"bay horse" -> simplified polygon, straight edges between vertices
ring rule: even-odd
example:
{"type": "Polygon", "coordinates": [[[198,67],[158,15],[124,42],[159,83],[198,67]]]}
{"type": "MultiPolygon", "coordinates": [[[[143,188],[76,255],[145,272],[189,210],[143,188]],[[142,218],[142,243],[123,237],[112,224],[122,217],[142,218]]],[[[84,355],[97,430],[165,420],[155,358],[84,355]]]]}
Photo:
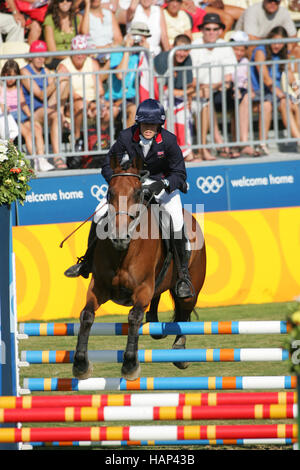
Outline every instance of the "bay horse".
{"type": "MultiPolygon", "coordinates": [[[[107,219],[107,228],[113,221],[115,233],[108,231],[109,236],[98,238],[94,249],[92,276],[88,289],[86,304],[80,315],[80,325],[73,365],[73,375],[81,380],[92,376],[92,366],[89,361],[87,349],[90,330],[95,317],[95,311],[103,304],[109,300],[124,306],[132,306],[128,316],[128,333],[126,349],[123,356],[122,377],[128,380],[136,380],[140,374],[140,367],[138,359],[138,331],[147,308],[150,304],[149,310],[146,314],[146,321],[158,322],[157,312],[160,296],[164,292],[169,290],[173,299],[175,308],[174,322],[190,321],[191,314],[196,304],[198,295],[203,285],[206,271],[206,252],[204,239],[200,226],[194,217],[190,214],[190,227],[186,226],[187,234],[191,244],[197,247],[190,252],[189,269],[195,296],[183,299],[176,296],[177,268],[172,254],[166,264],[166,241],[164,241],[160,229],[157,236],[153,238],[153,224],[159,224],[153,217],[150,204],[144,204],[142,185],[145,175],[140,158],[132,160],[129,167],[125,168],[120,165],[118,158],[111,158],[113,174],[109,184],[107,198],[109,207],[107,219]],[[146,227],[146,236],[133,238],[130,223],[136,227],[146,227]],[[142,209],[133,214],[132,208],[141,202],[142,209]],[[119,207],[122,199],[127,201],[127,207],[119,207]]],[[[186,336],[178,334],[175,339],[172,349],[185,349],[186,336]]],[[[176,367],[183,369],[189,365],[184,362],[173,362],[176,367]]],[[[153,337],[159,340],[163,335],[153,337]]],[[[189,214],[184,211],[184,218],[189,214]]]]}

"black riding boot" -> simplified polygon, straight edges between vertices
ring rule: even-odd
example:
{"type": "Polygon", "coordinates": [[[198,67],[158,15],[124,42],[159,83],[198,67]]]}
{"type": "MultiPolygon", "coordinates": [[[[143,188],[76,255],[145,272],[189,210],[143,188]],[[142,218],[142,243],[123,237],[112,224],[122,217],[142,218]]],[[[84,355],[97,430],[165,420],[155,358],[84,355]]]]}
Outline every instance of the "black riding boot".
{"type": "Polygon", "coordinates": [[[96,230],[97,224],[94,222],[92,222],[88,239],[88,247],[86,252],[84,256],[78,259],[78,263],[74,265],[67,269],[64,274],[68,277],[76,277],[81,276],[87,279],[92,270],[93,254],[97,239],[96,230]]]}
{"type": "Polygon", "coordinates": [[[175,290],[177,297],[182,298],[194,297],[194,291],[189,272],[188,268],[188,264],[190,256],[190,252],[186,246],[188,242],[184,232],[184,227],[181,234],[180,232],[180,238],[176,238],[174,233],[174,241],[175,249],[179,258],[180,268],[176,285],[175,290]]]}

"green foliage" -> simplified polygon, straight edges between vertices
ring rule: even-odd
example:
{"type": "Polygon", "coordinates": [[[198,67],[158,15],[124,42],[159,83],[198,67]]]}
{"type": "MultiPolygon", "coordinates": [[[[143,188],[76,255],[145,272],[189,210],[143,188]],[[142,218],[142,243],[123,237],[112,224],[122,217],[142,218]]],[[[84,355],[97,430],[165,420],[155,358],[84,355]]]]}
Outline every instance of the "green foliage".
{"type": "Polygon", "coordinates": [[[30,168],[30,163],[18,149],[14,145],[11,141],[0,140],[0,205],[6,204],[10,204],[15,201],[19,201],[23,206],[26,196],[26,194],[30,187],[28,183],[34,176],[34,171],[30,168]]]}
{"type": "Polygon", "coordinates": [[[290,325],[291,329],[289,334],[286,340],[285,348],[289,350],[290,354],[290,367],[291,371],[300,376],[300,356],[299,352],[300,346],[300,311],[299,309],[287,316],[287,321],[290,325]]]}

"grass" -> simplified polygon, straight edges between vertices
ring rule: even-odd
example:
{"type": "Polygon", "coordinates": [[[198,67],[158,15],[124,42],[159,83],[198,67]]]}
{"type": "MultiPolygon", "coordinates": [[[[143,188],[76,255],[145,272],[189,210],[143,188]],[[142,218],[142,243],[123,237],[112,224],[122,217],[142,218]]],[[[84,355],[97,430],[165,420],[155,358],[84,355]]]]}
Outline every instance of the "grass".
{"type": "MultiPolygon", "coordinates": [[[[170,363],[155,363],[141,364],[142,377],[223,376],[270,375],[290,375],[289,364],[286,360],[285,362],[239,362],[191,363],[188,369],[180,370],[170,363]]],[[[193,317],[191,321],[268,320],[285,320],[288,314],[299,306],[296,302],[210,308],[196,310],[199,318],[193,317]]],[[[187,336],[187,348],[262,348],[283,347],[285,335],[225,335],[187,336]]],[[[19,345],[19,350],[74,350],[76,345],[76,337],[32,337],[27,340],[20,340],[19,345]]],[[[72,377],[72,364],[42,364],[40,365],[32,365],[28,368],[20,368],[20,383],[22,387],[23,377],[72,377]]],[[[123,336],[91,337],[89,341],[89,349],[125,349],[127,337],[123,336]]],[[[140,336],[139,341],[139,349],[170,349],[175,337],[170,337],[157,341],[153,340],[150,336],[140,336]]],[[[99,364],[94,364],[94,377],[120,377],[121,364],[99,364]]],[[[127,322],[127,316],[110,316],[104,317],[97,317],[95,321],[104,322],[127,322]]],[[[159,314],[160,321],[172,321],[172,312],[159,314]]],[[[75,426],[100,425],[97,423],[74,423],[75,426]]],[[[204,421],[200,423],[194,421],[190,423],[186,422],[180,424],[213,424],[204,421]]],[[[157,424],[177,424],[179,423],[165,421],[157,424]]],[[[247,424],[253,422],[248,420],[234,423],[247,424]]],[[[227,424],[224,422],[215,420],[214,424],[227,424]]],[[[261,423],[271,423],[271,420],[258,422],[261,423]]],[[[103,423],[103,425],[112,425],[115,423],[103,423]]],[[[94,392],[98,393],[109,393],[107,392],[94,392]]],[[[128,424],[140,424],[136,422],[128,424]]],[[[175,449],[175,445],[169,448],[175,449]]],[[[73,425],[73,422],[66,425],[73,425]]],[[[236,447],[230,446],[231,449],[236,447]]]]}

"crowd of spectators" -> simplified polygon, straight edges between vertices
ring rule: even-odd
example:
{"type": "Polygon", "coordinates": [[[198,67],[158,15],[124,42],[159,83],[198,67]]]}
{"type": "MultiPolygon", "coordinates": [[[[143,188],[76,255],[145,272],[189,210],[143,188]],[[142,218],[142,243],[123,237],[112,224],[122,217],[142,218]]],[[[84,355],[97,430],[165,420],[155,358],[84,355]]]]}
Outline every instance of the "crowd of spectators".
{"type": "MultiPolygon", "coordinates": [[[[291,0],[291,10],[281,5],[281,0],[246,0],[239,2],[231,0],[99,0],[8,0],[1,2],[0,19],[0,42],[12,43],[11,55],[18,52],[22,44],[27,44],[30,52],[39,52],[41,56],[33,58],[20,69],[15,61],[9,61],[2,66],[1,77],[19,75],[23,77],[21,89],[16,87],[16,80],[0,81],[0,104],[16,119],[17,99],[21,104],[21,131],[28,154],[43,155],[45,151],[43,131],[45,118],[49,127],[53,158],[50,163],[41,157],[34,159],[35,168],[40,171],[80,167],[80,157],[64,161],[59,154],[59,119],[66,127],[70,126],[70,104],[73,108],[74,124],[74,139],[73,146],[75,153],[83,151],[82,126],[84,116],[92,120],[97,114],[96,97],[100,98],[102,116],[107,125],[110,121],[108,102],[113,101],[113,120],[117,119],[124,105],[126,110],[126,125],[133,125],[136,108],[136,72],[140,59],[139,53],[127,49],[137,45],[148,48],[154,59],[155,72],[162,76],[168,67],[168,55],[172,47],[227,42],[227,47],[194,48],[177,51],[174,55],[174,68],[193,66],[187,73],[176,71],[174,83],[175,105],[185,103],[186,133],[185,144],[191,144],[198,122],[203,149],[192,152],[188,145],[184,152],[185,161],[213,160],[218,157],[231,158],[266,155],[269,149],[263,144],[253,149],[248,143],[249,115],[249,103],[250,97],[259,116],[259,137],[262,142],[267,141],[272,119],[274,96],[284,127],[289,126],[293,138],[300,140],[300,118],[299,105],[286,92],[289,84],[297,88],[296,72],[292,62],[286,67],[280,63],[273,66],[254,64],[268,60],[276,61],[292,58],[300,59],[300,47],[298,43],[264,45],[249,47],[234,44],[253,40],[291,38],[297,37],[296,21],[291,17],[296,7],[291,0]],[[245,145],[229,147],[225,145],[218,118],[226,97],[226,110],[231,116],[231,138],[245,145]],[[214,155],[207,145],[209,133],[218,147],[214,155]],[[91,57],[79,52],[86,48],[102,50],[91,57]],[[57,52],[61,54],[46,60],[42,54],[47,51],[57,52]],[[110,76],[96,74],[103,69],[116,71],[110,76]],[[57,78],[42,78],[52,71],[62,74],[57,78]],[[55,89],[60,88],[60,107],[57,106],[55,89]],[[65,56],[61,53],[68,50],[78,51],[77,55],[65,56]],[[126,46],[124,52],[111,52],[112,48],[126,46]],[[264,86],[264,102],[259,94],[264,86]],[[47,97],[47,110],[43,109],[47,97]],[[244,118],[238,120],[236,113],[244,118]]],[[[163,103],[168,106],[167,89],[163,103]]]]}

